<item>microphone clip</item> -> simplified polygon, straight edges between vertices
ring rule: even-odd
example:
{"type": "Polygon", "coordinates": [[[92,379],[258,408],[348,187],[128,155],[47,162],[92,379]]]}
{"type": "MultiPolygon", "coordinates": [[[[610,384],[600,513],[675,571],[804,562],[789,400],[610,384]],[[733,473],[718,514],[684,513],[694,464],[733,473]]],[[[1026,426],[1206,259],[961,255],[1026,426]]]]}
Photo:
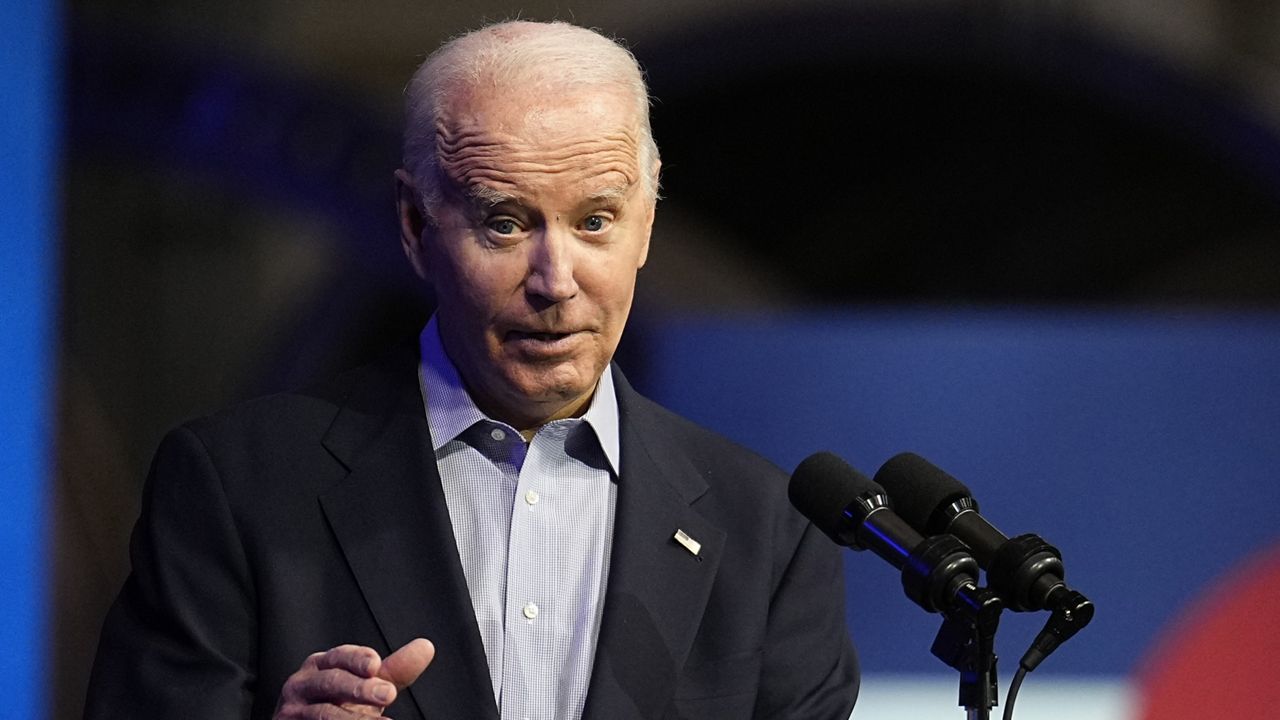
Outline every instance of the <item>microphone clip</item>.
{"type": "Polygon", "coordinates": [[[975,594],[984,599],[980,611],[973,615],[950,614],[946,616],[930,650],[940,660],[960,673],[959,704],[967,709],[971,718],[988,718],[991,709],[998,704],[997,656],[993,645],[1003,604],[995,593],[985,588],[975,588],[975,594]]]}

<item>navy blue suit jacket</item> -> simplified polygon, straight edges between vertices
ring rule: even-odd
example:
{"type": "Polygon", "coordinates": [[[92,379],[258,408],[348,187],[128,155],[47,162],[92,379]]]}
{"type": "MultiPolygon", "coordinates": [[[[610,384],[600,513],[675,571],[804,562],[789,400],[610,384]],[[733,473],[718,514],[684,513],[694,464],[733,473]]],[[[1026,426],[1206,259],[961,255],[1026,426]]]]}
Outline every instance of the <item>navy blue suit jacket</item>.
{"type": "MultiPolygon", "coordinates": [[[[397,720],[498,719],[486,662],[441,489],[416,376],[416,344],[318,389],[268,397],[180,427],[165,438],[154,460],[131,545],[132,572],[106,621],[89,690],[86,718],[270,718],[282,684],[310,653],[345,643],[365,644],[385,653],[420,635],[435,642],[438,656],[420,679],[386,713],[397,720]]],[[[588,720],[758,718],[845,720],[856,697],[859,671],[844,619],[843,573],[837,547],[789,507],[784,472],[754,454],[641,398],[617,373],[622,455],[611,565],[599,641],[584,714],[588,720]],[[678,528],[703,545],[696,557],[672,538],[678,528]]]]}

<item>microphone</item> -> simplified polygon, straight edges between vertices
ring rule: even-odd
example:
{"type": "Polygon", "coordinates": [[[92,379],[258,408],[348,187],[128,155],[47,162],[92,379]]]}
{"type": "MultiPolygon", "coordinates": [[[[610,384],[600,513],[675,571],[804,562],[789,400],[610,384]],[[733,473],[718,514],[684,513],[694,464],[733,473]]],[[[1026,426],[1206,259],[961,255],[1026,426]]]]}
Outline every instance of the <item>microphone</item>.
{"type": "Polygon", "coordinates": [[[790,480],[788,494],[792,504],[838,544],[857,550],[869,549],[899,569],[906,595],[927,611],[959,616],[993,627],[1003,606],[996,594],[977,586],[978,564],[955,537],[943,533],[925,539],[892,510],[888,495],[883,488],[832,453],[821,452],[809,456],[797,467],[790,480]]]}
{"type": "Polygon", "coordinates": [[[987,570],[988,583],[1014,611],[1051,610],[1054,614],[1030,652],[1032,667],[1091,621],[1095,607],[1084,595],[1067,587],[1063,579],[1064,571],[1060,552],[1037,535],[1026,534],[1010,539],[979,514],[979,508],[969,489],[959,481],[921,457],[912,453],[901,453],[888,460],[876,474],[875,481],[887,489],[907,522],[920,532],[953,534],[967,545],[980,566],[987,570]]]}

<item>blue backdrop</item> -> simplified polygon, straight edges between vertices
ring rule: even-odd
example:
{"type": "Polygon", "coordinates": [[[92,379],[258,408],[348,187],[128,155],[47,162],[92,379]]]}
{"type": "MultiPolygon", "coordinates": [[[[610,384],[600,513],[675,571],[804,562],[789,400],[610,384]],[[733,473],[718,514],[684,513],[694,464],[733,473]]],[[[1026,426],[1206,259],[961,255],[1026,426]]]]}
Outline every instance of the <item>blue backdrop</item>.
{"type": "MultiPolygon", "coordinates": [[[[1038,673],[1123,674],[1131,670],[1176,611],[1247,554],[1280,540],[1280,315],[1188,312],[906,311],[871,309],[829,314],[792,314],[758,318],[683,319],[667,323],[651,338],[657,349],[646,385],[660,402],[763,453],[789,471],[810,452],[832,449],[870,475],[892,454],[912,449],[967,483],[981,504],[985,516],[1010,535],[1035,531],[1063,550],[1068,582],[1093,598],[1099,610],[1093,624],[1047,661],[1038,673]]],[[[846,553],[850,622],[867,672],[951,672],[928,653],[940,618],[925,614],[903,596],[895,569],[868,553],[846,553]]],[[[1006,678],[1045,618],[1005,613],[997,642],[1006,678]]]]}

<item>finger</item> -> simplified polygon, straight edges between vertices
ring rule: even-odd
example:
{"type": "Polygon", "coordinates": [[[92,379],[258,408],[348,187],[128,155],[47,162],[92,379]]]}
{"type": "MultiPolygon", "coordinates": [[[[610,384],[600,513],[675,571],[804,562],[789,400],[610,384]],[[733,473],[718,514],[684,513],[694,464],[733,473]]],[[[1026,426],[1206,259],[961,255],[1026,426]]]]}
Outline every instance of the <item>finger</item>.
{"type": "Polygon", "coordinates": [[[353,703],[344,703],[339,706],[348,711],[353,712],[360,716],[362,720],[367,720],[367,718],[382,718],[381,710],[384,709],[377,706],[353,703]]]}
{"type": "Polygon", "coordinates": [[[378,653],[371,648],[365,646],[351,645],[342,645],[333,648],[317,656],[313,656],[315,660],[315,667],[320,670],[333,669],[340,669],[365,678],[374,677],[381,668],[381,659],[378,653]]]}
{"type": "Polygon", "coordinates": [[[316,670],[301,674],[293,679],[289,692],[290,697],[300,699],[310,703],[330,703],[338,705],[345,703],[353,703],[384,707],[393,703],[398,691],[391,682],[376,678],[362,678],[340,669],[316,670]]]}
{"type": "Polygon", "coordinates": [[[434,644],[423,638],[417,638],[406,644],[383,660],[377,676],[392,683],[399,689],[404,689],[417,680],[433,659],[435,654],[434,644]]]}
{"type": "Polygon", "coordinates": [[[275,720],[389,720],[376,712],[370,713],[359,712],[331,704],[317,704],[315,705],[307,705],[287,706],[280,708],[275,716],[275,720]]]}

